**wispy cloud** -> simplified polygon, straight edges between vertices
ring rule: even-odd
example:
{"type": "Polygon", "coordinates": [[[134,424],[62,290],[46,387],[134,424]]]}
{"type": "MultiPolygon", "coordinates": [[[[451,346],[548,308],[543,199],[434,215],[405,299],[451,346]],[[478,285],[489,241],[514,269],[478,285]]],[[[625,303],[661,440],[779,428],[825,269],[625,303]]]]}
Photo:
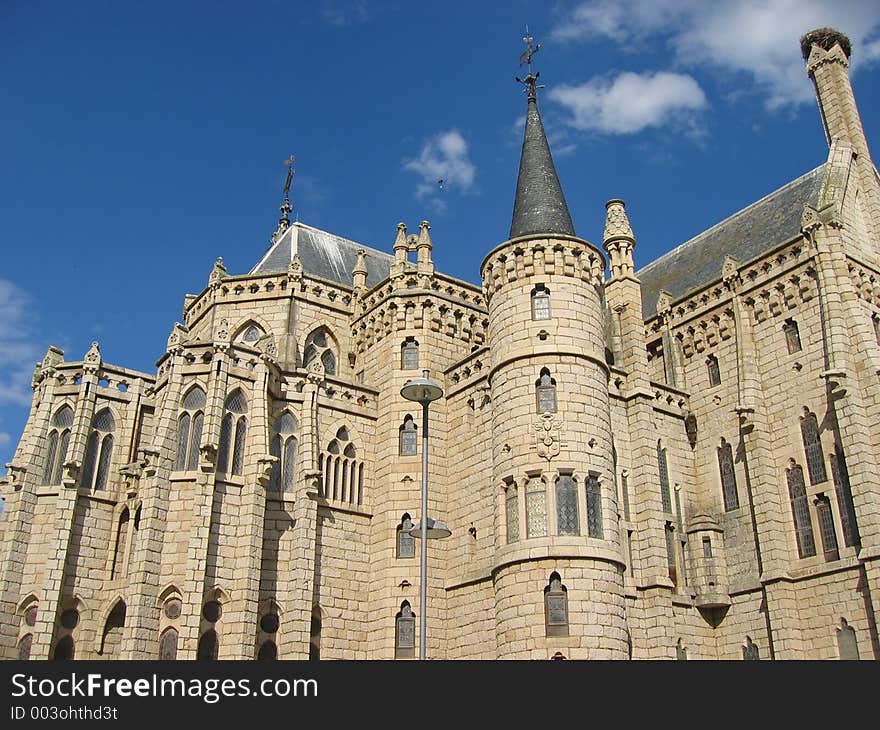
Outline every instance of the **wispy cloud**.
{"type": "Polygon", "coordinates": [[[806,77],[797,39],[806,32],[821,26],[837,27],[848,35],[854,46],[853,66],[880,60],[880,3],[857,0],[765,0],[718,0],[708,3],[703,0],[588,0],[577,5],[563,16],[551,32],[552,38],[563,41],[582,41],[602,37],[613,40],[627,50],[638,50],[661,39],[671,50],[674,62],[685,68],[709,67],[718,71],[744,73],[763,96],[768,109],[777,109],[812,101],[812,88],[806,77]]]}
{"type": "Polygon", "coordinates": [[[548,98],[562,105],[569,113],[568,124],[578,130],[615,134],[629,134],[670,123],[685,123],[694,127],[696,114],[708,106],[705,95],[697,82],[690,76],[667,72],[641,73],[624,72],[612,78],[596,77],[580,85],[565,85],[549,90],[548,98]]]}
{"type": "Polygon", "coordinates": [[[463,135],[456,128],[435,134],[425,141],[416,158],[404,160],[404,169],[415,173],[421,178],[416,188],[416,198],[432,201],[436,207],[445,208],[445,204],[438,196],[441,189],[439,181],[443,181],[443,189],[455,190],[466,192],[472,188],[476,174],[476,167],[469,158],[468,145],[463,135]]]}
{"type": "Polygon", "coordinates": [[[354,25],[366,22],[369,18],[366,0],[323,0],[321,8],[321,15],[327,23],[340,27],[354,25]]]}
{"type": "Polygon", "coordinates": [[[43,354],[34,340],[28,313],[32,308],[31,300],[25,291],[8,280],[0,279],[0,405],[30,406],[32,392],[30,385],[34,364],[43,354]]]}

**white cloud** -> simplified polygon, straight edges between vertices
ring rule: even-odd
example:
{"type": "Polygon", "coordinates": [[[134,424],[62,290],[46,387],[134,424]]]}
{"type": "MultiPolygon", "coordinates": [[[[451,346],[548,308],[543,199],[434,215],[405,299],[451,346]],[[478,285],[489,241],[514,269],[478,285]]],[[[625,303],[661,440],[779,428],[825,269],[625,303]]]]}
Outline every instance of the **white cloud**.
{"type": "Polygon", "coordinates": [[[432,198],[436,199],[436,195],[441,190],[437,180],[443,180],[443,189],[457,189],[465,193],[472,187],[476,173],[476,168],[469,158],[467,142],[458,130],[454,129],[437,133],[424,142],[420,151],[415,158],[404,161],[404,168],[417,174],[421,179],[416,188],[416,195],[419,199],[432,198]]]}
{"type": "Polygon", "coordinates": [[[33,341],[27,313],[31,307],[30,297],[12,282],[0,278],[0,405],[11,404],[26,407],[30,405],[32,393],[30,385],[35,362],[40,359],[42,354],[38,345],[33,341]]]}
{"type": "Polygon", "coordinates": [[[847,34],[853,45],[853,67],[880,59],[880,3],[857,0],[719,0],[710,3],[699,0],[589,0],[576,6],[553,29],[551,35],[558,40],[571,41],[606,37],[633,51],[661,39],[669,46],[676,62],[687,69],[707,65],[719,71],[746,73],[765,97],[767,107],[773,109],[812,101],[812,87],[806,76],[798,42],[801,35],[817,27],[832,26],[847,34]]]}
{"type": "Polygon", "coordinates": [[[332,25],[340,27],[354,25],[366,22],[369,17],[367,8],[367,4],[365,0],[324,0],[322,4],[321,13],[325,21],[332,25]]]}
{"type": "Polygon", "coordinates": [[[667,72],[640,73],[624,72],[613,78],[597,77],[579,85],[563,85],[548,91],[547,98],[562,105],[570,114],[567,124],[581,131],[595,131],[611,134],[630,134],[672,122],[694,124],[696,114],[707,106],[706,96],[695,80],[690,76],[667,72]]]}

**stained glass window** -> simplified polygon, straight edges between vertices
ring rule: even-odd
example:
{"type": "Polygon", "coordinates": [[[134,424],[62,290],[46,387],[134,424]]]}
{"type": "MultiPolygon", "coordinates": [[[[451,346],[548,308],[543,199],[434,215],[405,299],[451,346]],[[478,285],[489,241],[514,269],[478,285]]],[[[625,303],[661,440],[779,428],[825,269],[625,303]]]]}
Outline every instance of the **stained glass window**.
{"type": "Polygon", "coordinates": [[[594,475],[590,475],[586,482],[586,499],[587,511],[588,533],[589,537],[599,538],[603,538],[602,509],[601,488],[598,477],[594,475]]]}
{"type": "Polygon", "coordinates": [[[329,334],[326,328],[322,326],[317,329],[308,336],[303,352],[303,367],[307,368],[314,361],[319,358],[322,363],[326,374],[331,375],[336,375],[336,357],[332,347],[332,338],[329,334]]]}
{"type": "Polygon", "coordinates": [[[838,546],[830,502],[827,497],[822,496],[818,499],[816,505],[817,514],[820,532],[822,539],[824,556],[826,561],[831,561],[839,559],[839,551],[838,546]]]}
{"type": "Polygon", "coordinates": [[[170,627],[163,632],[160,638],[159,649],[159,660],[176,660],[178,641],[178,633],[177,629],[170,627]]]}
{"type": "Polygon", "coordinates": [[[577,495],[576,487],[572,475],[560,475],[557,480],[556,485],[557,527],[559,535],[579,535],[577,495]]]}
{"type": "Polygon", "coordinates": [[[725,511],[730,511],[739,507],[734,463],[732,449],[731,445],[722,438],[720,447],[717,450],[717,454],[721,479],[722,493],[725,511]]]}
{"type": "Polygon", "coordinates": [[[219,652],[219,642],[216,630],[210,629],[201,636],[198,644],[197,653],[197,660],[217,660],[219,652]]]}
{"type": "Polygon", "coordinates": [[[551,318],[550,303],[550,294],[546,287],[539,285],[533,289],[531,296],[532,314],[532,320],[546,320],[551,318]]]}
{"type": "Polygon", "coordinates": [[[534,477],[529,480],[526,490],[526,518],[527,538],[547,536],[546,492],[544,483],[540,478],[534,477]]]}
{"type": "Polygon", "coordinates": [[[397,615],[395,622],[395,658],[410,658],[415,656],[415,617],[409,603],[405,601],[401,605],[400,611],[397,615]]]}
{"type": "Polygon", "coordinates": [[[18,651],[17,658],[20,660],[29,660],[30,658],[33,635],[29,633],[22,637],[18,645],[18,651]]]}
{"type": "Polygon", "coordinates": [[[400,524],[397,529],[397,558],[410,558],[415,557],[415,538],[409,532],[413,525],[409,514],[404,514],[400,524]]]}
{"type": "Polygon", "coordinates": [[[515,484],[511,484],[508,488],[505,500],[506,512],[507,538],[507,543],[512,543],[519,540],[519,515],[518,490],[515,484]]]}
{"type": "Polygon", "coordinates": [[[672,507],[666,450],[662,448],[661,444],[658,440],[657,449],[657,456],[661,495],[662,509],[668,513],[672,513],[672,507]]]}
{"type": "Polygon", "coordinates": [[[841,626],[837,631],[837,640],[840,660],[859,660],[859,655],[858,646],[855,631],[848,623],[845,619],[841,619],[841,626]]]}
{"type": "Polygon", "coordinates": [[[407,414],[400,429],[400,438],[399,451],[400,455],[416,455],[418,451],[418,439],[417,428],[412,417],[407,414]]]}
{"type": "Polygon", "coordinates": [[[720,369],[718,360],[714,355],[710,355],[706,361],[710,386],[715,386],[721,383],[720,369]]]}
{"type": "Polygon", "coordinates": [[[540,376],[536,384],[536,405],[538,413],[557,412],[556,386],[556,381],[552,378],[548,369],[545,368],[540,371],[540,376]]]}
{"type": "Polygon", "coordinates": [[[799,557],[803,558],[815,555],[816,550],[806,493],[802,467],[793,464],[786,473],[792,512],[798,548],[799,557]]]}
{"type": "Polygon", "coordinates": [[[801,428],[807,466],[811,484],[823,483],[828,479],[824,461],[824,457],[821,446],[817,419],[815,413],[807,412],[801,419],[801,428]]]}
{"type": "Polygon", "coordinates": [[[835,452],[830,458],[832,476],[843,530],[844,542],[846,546],[855,546],[860,545],[860,538],[852,496],[850,482],[845,458],[842,449],[836,447],[835,452]]]}
{"type": "Polygon", "coordinates": [[[567,605],[567,591],[558,573],[554,572],[550,576],[548,585],[544,588],[545,610],[545,632],[548,637],[569,636],[567,605]]]}

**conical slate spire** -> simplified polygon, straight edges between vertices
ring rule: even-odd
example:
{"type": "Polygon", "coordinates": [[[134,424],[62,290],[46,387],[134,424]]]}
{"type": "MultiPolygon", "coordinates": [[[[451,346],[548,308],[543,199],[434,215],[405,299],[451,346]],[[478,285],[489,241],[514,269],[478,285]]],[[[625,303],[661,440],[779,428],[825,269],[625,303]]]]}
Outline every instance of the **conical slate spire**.
{"type": "Polygon", "coordinates": [[[537,105],[536,81],[538,75],[531,74],[531,54],[529,53],[529,73],[522,81],[525,85],[528,98],[528,106],[513,216],[509,238],[538,234],[550,234],[575,235],[570,215],[555,168],[537,105]]]}

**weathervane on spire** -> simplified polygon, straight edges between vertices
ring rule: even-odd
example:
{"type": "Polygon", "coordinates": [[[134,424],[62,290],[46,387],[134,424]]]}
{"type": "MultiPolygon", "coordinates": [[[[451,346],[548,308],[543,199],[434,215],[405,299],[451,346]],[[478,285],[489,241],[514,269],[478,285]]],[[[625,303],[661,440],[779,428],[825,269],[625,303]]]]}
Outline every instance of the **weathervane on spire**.
{"type": "Polygon", "coordinates": [[[515,76],[517,82],[523,84],[525,93],[527,93],[529,100],[535,100],[537,95],[536,90],[545,86],[535,84],[541,73],[532,74],[532,61],[533,55],[539,51],[541,47],[540,43],[533,46],[534,38],[530,33],[526,24],[523,40],[526,45],[526,50],[519,56],[519,66],[527,64],[528,72],[524,79],[515,76]]]}
{"type": "Polygon", "coordinates": [[[289,197],[288,196],[292,180],[294,173],[294,163],[295,159],[292,153],[289,158],[284,162],[288,167],[287,175],[284,187],[285,198],[289,197]]]}
{"type": "Polygon", "coordinates": [[[284,189],[284,197],[281,205],[279,209],[281,213],[276,231],[272,234],[271,241],[273,245],[290,226],[290,219],[289,215],[293,208],[289,199],[289,193],[294,173],[294,156],[292,153],[289,158],[283,162],[288,166],[284,189]]]}

